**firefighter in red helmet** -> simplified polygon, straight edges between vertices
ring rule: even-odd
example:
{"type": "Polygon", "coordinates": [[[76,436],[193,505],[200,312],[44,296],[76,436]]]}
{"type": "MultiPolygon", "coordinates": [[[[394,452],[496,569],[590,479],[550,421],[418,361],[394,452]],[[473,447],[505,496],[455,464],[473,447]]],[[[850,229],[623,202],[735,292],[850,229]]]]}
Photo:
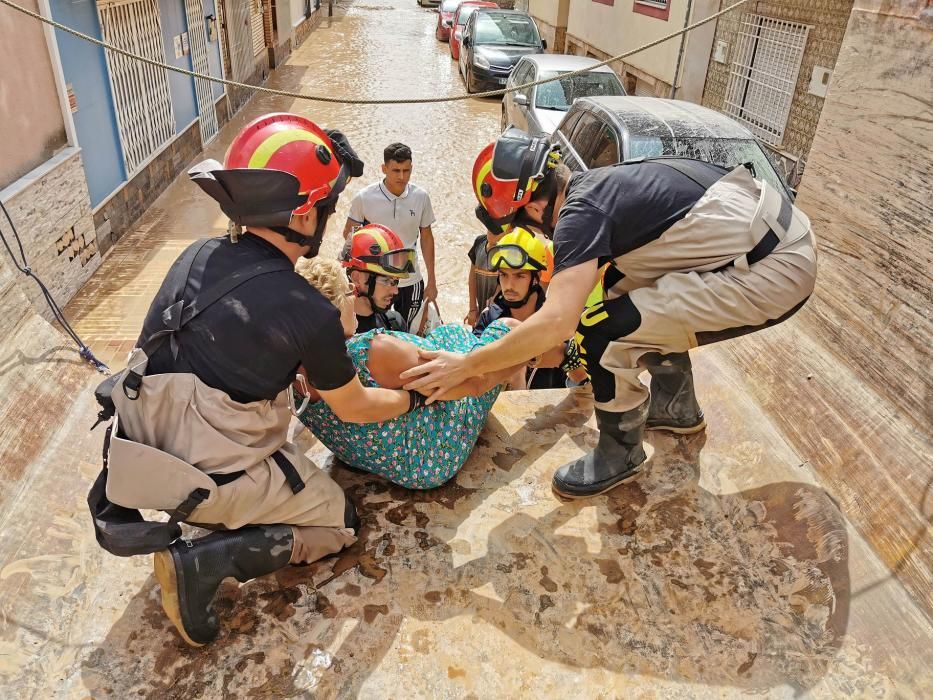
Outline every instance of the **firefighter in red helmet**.
{"type": "Polygon", "coordinates": [[[378,328],[405,332],[409,330],[405,319],[391,305],[398,291],[399,281],[407,278],[414,272],[416,255],[413,249],[405,247],[400,237],[387,227],[377,224],[367,224],[354,232],[346,241],[341,256],[341,262],[355,291],[355,311],[357,318],[357,332],[361,333],[378,328]]]}
{"type": "Polygon", "coordinates": [[[100,544],[120,555],[154,553],[163,606],[182,637],[193,646],[212,641],[220,628],[211,603],[222,578],[232,576],[243,582],[288,565],[313,561],[353,543],[359,522],[353,505],[336,483],[286,440],[290,415],[287,395],[299,366],[334,413],[346,422],[375,422],[393,419],[421,404],[420,394],[362,386],[346,353],[338,310],[293,270],[300,256],[314,257],[338,198],[350,178],[361,176],[363,165],[341,132],[324,130],[300,114],[268,114],[248,124],[232,142],[224,165],[208,160],[190,170],[191,179],[216,201],[231,221],[231,236],[198,241],[184,251],[169,271],[150,308],[128,367],[97,391],[116,413],[105,445],[106,465],[88,498],[100,544]],[[179,520],[218,530],[200,540],[180,540],[179,520]],[[137,509],[163,509],[172,515],[168,523],[144,521],[137,509]]]}
{"type": "Polygon", "coordinates": [[[552,481],[553,490],[567,498],[595,497],[637,476],[649,458],[643,439],[645,430],[665,430],[684,435],[705,430],[706,422],[695,395],[689,349],[738,336],[785,321],[803,306],[814,288],[816,272],[815,242],[808,217],[792,204],[787,188],[742,164],[729,168],[685,157],[641,158],[573,174],[561,161],[557,146],[511,127],[479,154],[473,169],[473,186],[490,230],[513,224],[538,229],[554,242],[554,272],[543,307],[506,337],[465,356],[440,353],[429,362],[404,373],[409,388],[433,389],[436,395],[470,377],[518,364],[571,337],[592,382],[599,441],[591,452],[557,469],[552,481]],[[603,267],[603,298],[586,306],[603,267]],[[645,369],[651,376],[650,391],[639,379],[645,369]]]}

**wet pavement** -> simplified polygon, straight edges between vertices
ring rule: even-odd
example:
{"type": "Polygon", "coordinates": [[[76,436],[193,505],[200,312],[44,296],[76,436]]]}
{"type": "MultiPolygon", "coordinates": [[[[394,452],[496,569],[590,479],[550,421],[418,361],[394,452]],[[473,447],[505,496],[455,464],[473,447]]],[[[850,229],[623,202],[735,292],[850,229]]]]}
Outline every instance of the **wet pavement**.
{"type": "MultiPolygon", "coordinates": [[[[930,620],[841,511],[838,497],[790,440],[779,410],[770,410],[750,367],[764,355],[756,341],[743,344],[745,356],[721,347],[695,353],[697,384],[710,429],[689,439],[652,435],[653,461],[639,480],[593,500],[562,504],[549,489],[555,467],[580,454],[596,440],[588,393],[512,392],[501,397],[470,461],[452,483],[428,493],[413,493],[334,466],[324,449],[304,432],[299,440],[313,458],[329,467],[359,505],[364,525],[358,545],[338,557],[243,584],[224,583],[217,600],[223,630],[217,642],[202,649],[187,648],[164,617],[149,558],[120,559],[104,554],[94,542],[83,498],[99,467],[100,432],[86,433],[95,412],[89,389],[97,380],[42,320],[30,318],[14,338],[16,350],[0,364],[0,377],[18,381],[18,404],[1,414],[20,431],[19,451],[0,468],[0,683],[5,698],[452,697],[456,698],[519,697],[929,697],[933,692],[930,620]]],[[[205,156],[220,158],[233,133],[250,118],[275,109],[303,112],[325,126],[342,128],[369,165],[367,175],[350,192],[376,178],[383,145],[401,139],[415,150],[414,181],[430,190],[437,215],[438,278],[444,318],[457,321],[466,310],[467,244],[482,231],[473,218],[469,176],[474,154],[497,134],[499,102],[478,100],[428,107],[346,107],[256,97],[226,128],[205,156]]],[[[344,3],[270,79],[269,85],[326,94],[388,96],[462,93],[455,65],[433,37],[434,15],[409,0],[344,3]]],[[[132,345],[153,294],[168,266],[190,240],[226,229],[216,207],[182,177],[117,245],[67,311],[79,332],[104,359],[117,367],[132,345]]],[[[814,342],[789,324],[766,336],[804,355],[817,352],[814,342]]],[[[349,200],[343,199],[322,254],[335,256],[349,200]]]]}

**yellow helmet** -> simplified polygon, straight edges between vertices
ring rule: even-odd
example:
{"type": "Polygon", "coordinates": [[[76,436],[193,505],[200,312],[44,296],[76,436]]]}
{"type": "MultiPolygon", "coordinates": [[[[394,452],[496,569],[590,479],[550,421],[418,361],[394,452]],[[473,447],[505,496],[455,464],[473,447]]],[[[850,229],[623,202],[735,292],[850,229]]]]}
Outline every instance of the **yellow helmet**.
{"type": "Polygon", "coordinates": [[[535,236],[524,228],[516,227],[500,239],[497,245],[491,249],[489,258],[492,269],[498,270],[502,267],[518,270],[529,270],[534,272],[541,273],[549,278],[553,265],[553,257],[549,256],[545,242],[535,236]]]}

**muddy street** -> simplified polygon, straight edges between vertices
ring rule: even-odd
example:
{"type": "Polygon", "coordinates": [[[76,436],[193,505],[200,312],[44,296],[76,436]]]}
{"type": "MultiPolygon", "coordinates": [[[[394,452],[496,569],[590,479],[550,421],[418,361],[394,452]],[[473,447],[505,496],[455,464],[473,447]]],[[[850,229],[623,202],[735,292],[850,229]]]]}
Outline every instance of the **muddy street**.
{"type": "MultiPolygon", "coordinates": [[[[366,164],[365,175],[350,184],[330,222],[321,255],[337,256],[342,242],[341,233],[352,196],[364,186],[380,179],[383,147],[399,140],[413,148],[413,182],[430,192],[435,213],[436,269],[440,307],[444,321],[462,320],[467,308],[468,245],[482,230],[473,213],[476,202],[469,182],[476,154],[499,133],[500,101],[491,99],[473,99],[445,104],[359,106],[320,103],[258,94],[225,127],[203,156],[222,159],[231,139],[244,124],[263,113],[285,110],[305,115],[324,127],[342,129],[366,164]]],[[[443,96],[466,93],[455,62],[450,58],[448,45],[434,39],[435,13],[408,0],[335,3],[335,17],[325,18],[310,38],[266,81],[269,87],[317,95],[380,98],[443,96]]],[[[113,249],[99,271],[69,305],[68,312],[81,336],[102,355],[105,362],[119,364],[136,339],[144,315],[166,269],[190,240],[224,231],[226,223],[217,206],[182,175],[113,249]]]]}
{"type": "MultiPolygon", "coordinates": [[[[795,320],[736,341],[698,348],[690,354],[708,429],[690,436],[654,431],[645,438],[653,455],[638,478],[595,498],[564,501],[551,490],[556,469],[593,449],[599,437],[590,390],[505,391],[497,399],[469,458],[453,479],[436,489],[409,490],[380,477],[343,468],[307,429],[294,442],[345,490],[361,515],[357,542],[335,555],[239,583],[228,577],[213,600],[221,631],[210,645],[189,647],[166,615],[151,556],[115,557],[98,546],[86,497],[101,469],[105,425],[89,431],[99,412],[92,392],[101,379],[16,286],[4,299],[27,316],[0,329],[0,686],[10,698],[662,698],[933,697],[933,634],[929,613],[929,478],[929,441],[911,412],[901,412],[857,372],[879,371],[888,394],[927,385],[897,376],[898,362],[930,366],[897,337],[898,323],[919,344],[925,337],[893,300],[886,312],[884,354],[857,350],[873,343],[869,294],[885,299],[877,280],[889,280],[897,255],[883,256],[884,269],[867,264],[888,224],[902,256],[917,231],[891,224],[911,208],[881,210],[891,221],[875,220],[879,187],[870,187],[871,224],[832,238],[833,209],[858,214],[870,197],[838,186],[838,174],[904,174],[913,163],[872,148],[876,172],[852,143],[867,123],[845,107],[825,142],[850,148],[807,167],[819,174],[800,191],[826,239],[821,298],[839,297],[838,315],[816,316],[817,298],[795,320]]],[[[460,322],[467,309],[468,246],[481,232],[470,177],[475,156],[500,132],[500,101],[474,98],[443,104],[374,106],[323,103],[258,94],[233,116],[198,158],[221,159],[243,125],[267,112],[292,111],[345,133],[366,164],[366,175],[350,184],[329,224],[321,256],[337,257],[352,196],[381,177],[382,148],[400,140],[414,152],[412,182],[428,191],[434,205],[438,299],[445,322],[460,322]]],[[[303,41],[268,77],[267,87],[349,99],[466,95],[457,65],[434,35],[437,14],[411,0],[340,0],[303,41]]],[[[121,369],[168,268],[194,239],[225,234],[228,222],[217,205],[182,173],[127,232],[115,230],[99,268],[52,246],[53,269],[86,270],[65,312],[84,342],[114,370],[121,369]]],[[[80,173],[87,141],[32,188],[44,204],[69,173],[80,173]]],[[[859,63],[837,82],[850,102],[897,102],[889,92],[862,90],[853,75],[874,74],[859,63]]],[[[136,175],[153,193],[193,156],[201,141],[174,162],[152,161],[164,180],[136,175]]],[[[27,252],[51,231],[26,220],[27,252]]],[[[577,0],[549,5],[602,10],[614,5],[577,0]]],[[[907,188],[884,186],[885,197],[904,204],[907,188]]],[[[127,186],[108,196],[129,200],[141,193],[127,186]]],[[[914,65],[892,50],[891,65],[914,65]]],[[[90,107],[78,90],[79,111],[90,107]]],[[[0,284],[13,273],[0,266],[0,284]]]]}

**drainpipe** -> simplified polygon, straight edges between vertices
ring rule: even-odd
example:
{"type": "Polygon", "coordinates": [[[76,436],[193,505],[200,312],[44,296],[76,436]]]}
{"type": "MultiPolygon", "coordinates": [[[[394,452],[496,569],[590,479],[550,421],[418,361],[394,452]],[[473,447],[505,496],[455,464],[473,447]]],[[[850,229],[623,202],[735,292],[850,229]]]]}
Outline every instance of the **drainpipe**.
{"type": "MultiPolygon", "coordinates": [[[[678,83],[680,79],[680,74],[687,38],[687,32],[681,34],[681,38],[672,87],[671,86],[670,98],[675,99],[678,88],[678,83]]],[[[692,11],[693,0],[688,0],[684,23],[684,29],[690,24],[692,11]]]]}

